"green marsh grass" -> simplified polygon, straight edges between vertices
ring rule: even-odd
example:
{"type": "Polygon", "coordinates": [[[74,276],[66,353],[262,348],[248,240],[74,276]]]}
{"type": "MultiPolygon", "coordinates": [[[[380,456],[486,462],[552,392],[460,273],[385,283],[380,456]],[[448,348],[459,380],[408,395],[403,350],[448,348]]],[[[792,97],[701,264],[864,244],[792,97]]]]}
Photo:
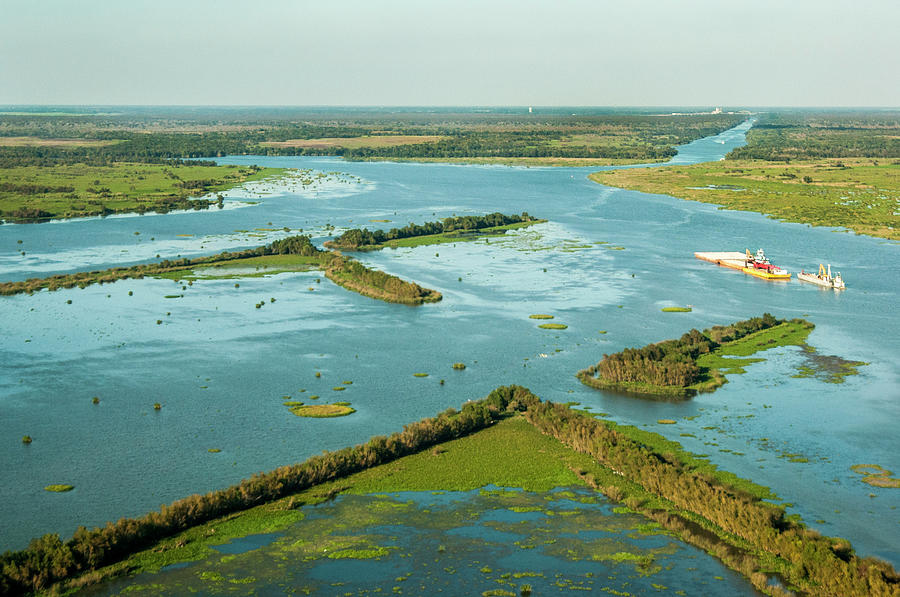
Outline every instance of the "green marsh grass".
{"type": "Polygon", "coordinates": [[[45,491],[59,493],[66,492],[70,491],[74,489],[74,485],[62,484],[52,484],[45,487],[45,491]]]}

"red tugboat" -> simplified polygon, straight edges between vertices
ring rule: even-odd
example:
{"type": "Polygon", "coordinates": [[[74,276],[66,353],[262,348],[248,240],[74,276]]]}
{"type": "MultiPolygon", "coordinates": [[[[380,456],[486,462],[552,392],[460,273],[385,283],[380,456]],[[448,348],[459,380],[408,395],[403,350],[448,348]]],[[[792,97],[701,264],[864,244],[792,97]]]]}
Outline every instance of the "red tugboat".
{"type": "Polygon", "coordinates": [[[741,269],[744,273],[768,280],[790,280],[791,274],[783,269],[770,263],[763,250],[759,249],[754,257],[749,250],[746,250],[746,256],[745,267],[741,269]]]}

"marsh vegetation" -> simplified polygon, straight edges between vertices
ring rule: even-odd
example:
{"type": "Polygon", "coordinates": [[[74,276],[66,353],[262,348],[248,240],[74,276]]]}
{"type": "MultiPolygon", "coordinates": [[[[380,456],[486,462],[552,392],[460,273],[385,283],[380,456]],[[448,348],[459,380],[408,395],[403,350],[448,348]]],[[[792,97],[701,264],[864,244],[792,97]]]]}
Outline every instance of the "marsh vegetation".
{"type": "Polygon", "coordinates": [[[25,550],[3,554],[0,587],[5,594],[83,586],[113,575],[198,559],[208,552],[208,545],[235,536],[279,528],[303,519],[296,505],[329,499],[342,492],[379,493],[395,491],[473,488],[488,484],[537,490],[583,483],[647,517],[679,538],[705,550],[748,578],[757,589],[769,595],[787,595],[786,590],[768,580],[776,575],[791,591],[848,595],[893,595],[900,589],[900,577],[889,564],[869,558],[859,558],[844,539],[823,537],[785,513],[785,508],[767,501],[774,497],[767,489],[720,470],[657,434],[599,419],[563,405],[543,402],[524,388],[511,386],[496,389],[487,397],[405,427],[403,431],[350,448],[313,457],[305,462],[255,476],[231,488],[183,499],[138,519],[127,519],[92,530],[80,528],[69,542],[50,534],[34,540],[25,550]]]}
{"type": "Polygon", "coordinates": [[[723,373],[743,373],[740,367],[754,361],[750,359],[738,360],[726,357],[752,355],[758,351],[785,345],[801,344],[814,326],[805,320],[778,320],[767,313],[762,316],[724,326],[715,326],[702,332],[693,329],[678,339],[654,343],[641,348],[628,348],[618,353],[603,355],[603,359],[596,364],[578,372],[576,376],[582,383],[596,389],[651,396],[674,398],[688,398],[699,392],[712,391],[727,382],[723,373]]]}

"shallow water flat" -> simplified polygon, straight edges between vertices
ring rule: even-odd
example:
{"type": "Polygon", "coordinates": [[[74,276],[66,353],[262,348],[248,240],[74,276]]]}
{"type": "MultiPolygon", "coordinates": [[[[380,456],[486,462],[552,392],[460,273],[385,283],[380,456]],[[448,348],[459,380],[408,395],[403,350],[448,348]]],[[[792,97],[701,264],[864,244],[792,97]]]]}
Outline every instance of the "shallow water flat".
{"type": "MultiPolygon", "coordinates": [[[[900,338],[894,333],[900,273],[897,244],[826,229],[780,223],[756,214],[717,210],[714,206],[604,187],[585,178],[592,169],[341,162],[335,159],[240,156],[221,161],[344,172],[355,181],[329,196],[274,189],[242,209],[0,227],[0,273],[4,279],[102,267],[256,246],[302,228],[320,243],[350,226],[387,227],[457,215],[524,211],[551,221],[496,238],[360,254],[360,261],[443,293],[443,302],[414,308],[377,302],[336,287],[314,270],[238,280],[198,280],[188,287],[170,280],[147,279],[0,299],[3,338],[0,349],[0,548],[21,548],[34,536],[141,514],[173,499],[230,485],[254,473],[360,442],[515,382],[548,400],[568,402],[662,433],[727,469],[770,487],[815,529],[850,539],[858,552],[900,563],[898,536],[900,489],[870,487],[851,466],[866,462],[900,473],[895,427],[900,413],[900,338]],[[610,353],[767,312],[780,317],[804,317],[817,325],[808,341],[820,355],[870,363],[836,385],[822,375],[801,375],[811,367],[808,354],[798,348],[774,349],[715,393],[676,403],[648,402],[582,387],[573,374],[610,353]],[[796,282],[777,285],[694,259],[693,252],[718,248],[764,250],[791,272],[822,260],[844,273],[849,289],[839,294],[796,282]],[[355,414],[337,419],[300,419],[283,406],[285,398],[307,401],[351,401],[355,414]],[[564,330],[540,329],[535,314],[551,314],[564,330]],[[55,495],[42,489],[52,483],[73,484],[74,491],[55,495]],[[690,313],[661,313],[670,305],[691,306],[690,313]],[[354,381],[341,393],[331,391],[344,380],[354,381]]],[[[742,142],[744,128],[682,147],[678,163],[717,159],[742,142]]]]}

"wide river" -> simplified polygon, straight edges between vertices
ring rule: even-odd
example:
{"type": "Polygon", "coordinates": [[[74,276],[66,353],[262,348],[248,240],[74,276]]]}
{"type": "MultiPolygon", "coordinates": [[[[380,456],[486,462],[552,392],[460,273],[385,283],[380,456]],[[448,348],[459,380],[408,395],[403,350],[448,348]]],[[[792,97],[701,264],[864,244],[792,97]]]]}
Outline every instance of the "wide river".
{"type": "MultiPolygon", "coordinates": [[[[859,554],[879,556],[900,566],[900,490],[868,486],[850,466],[871,463],[900,474],[900,347],[897,308],[900,285],[899,244],[837,230],[776,222],[759,214],[721,210],[714,206],[605,187],[586,179],[595,168],[533,168],[341,161],[333,158],[237,156],[219,162],[313,169],[313,182],[263,182],[232,191],[222,210],[0,226],[0,281],[256,246],[287,235],[282,228],[303,229],[319,243],[347,226],[390,227],[467,214],[528,212],[550,221],[499,239],[361,254],[363,262],[443,293],[443,302],[414,308],[375,301],[333,285],[317,272],[198,282],[186,287],[169,280],[128,280],[109,285],[0,298],[0,549],[24,547],[33,536],[138,515],[188,494],[223,488],[252,474],[391,432],[504,384],[523,384],[544,399],[578,404],[663,434],[728,470],[768,486],[807,523],[825,534],[849,538],[859,554]],[[645,401],[582,387],[573,374],[608,353],[765,313],[813,321],[812,356],[797,347],[774,349],[715,393],[676,403],[645,401]],[[792,272],[828,263],[843,273],[849,289],[840,294],[800,282],[770,283],[694,259],[692,252],[759,249],[792,272]],[[353,402],[355,415],[332,420],[298,419],[281,402],[312,395],[353,402]],[[869,363],[839,384],[825,382],[829,355],[869,363]],[[561,331],[539,329],[532,313],[550,313],[569,328],[561,331]],[[72,483],[76,490],[58,495],[43,490],[50,483],[72,483]],[[691,313],[662,313],[661,307],[692,305],[691,313]],[[794,378],[805,365],[819,374],[794,378]],[[354,382],[339,394],[331,389],[345,380],[354,382]],[[467,364],[464,372],[450,369],[457,360],[467,364]]],[[[675,165],[717,160],[744,141],[749,123],[680,148],[675,165]]]]}

